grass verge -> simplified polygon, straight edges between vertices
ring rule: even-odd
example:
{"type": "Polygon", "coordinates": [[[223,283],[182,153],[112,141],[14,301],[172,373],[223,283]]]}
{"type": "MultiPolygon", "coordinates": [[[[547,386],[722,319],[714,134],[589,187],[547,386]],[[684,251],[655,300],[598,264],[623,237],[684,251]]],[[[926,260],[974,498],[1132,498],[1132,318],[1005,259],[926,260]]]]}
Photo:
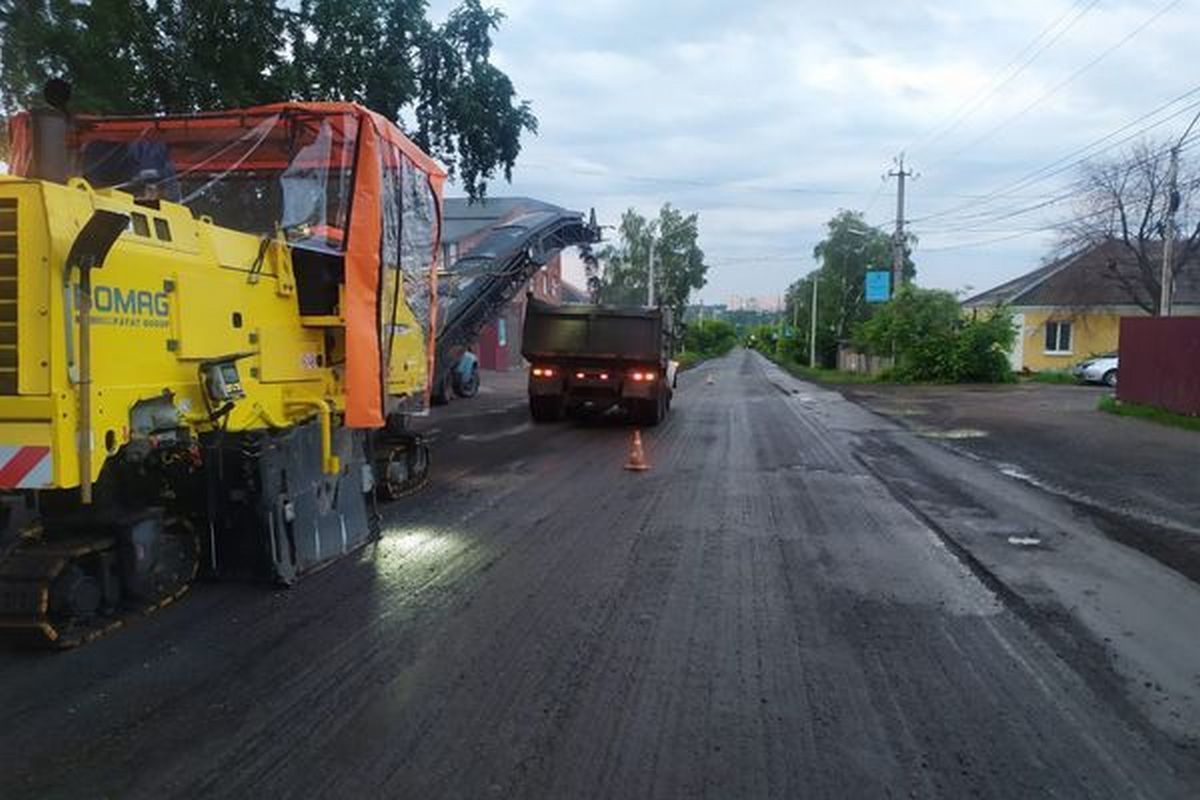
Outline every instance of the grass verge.
{"type": "Polygon", "coordinates": [[[1055,384],[1074,384],[1078,383],[1076,377],[1065,371],[1052,370],[1048,371],[1043,371],[1034,373],[1024,380],[1036,383],[1055,384]]]}
{"type": "Polygon", "coordinates": [[[1122,416],[1144,419],[1163,425],[1195,431],[1200,431],[1200,417],[1189,416],[1172,412],[1152,406],[1123,402],[1110,395],[1105,395],[1099,401],[1098,410],[1122,416]]]}
{"type": "Polygon", "coordinates": [[[835,369],[817,368],[809,367],[785,360],[774,359],[777,364],[796,377],[813,382],[829,384],[865,384],[885,382],[880,377],[866,374],[841,371],[835,369]]]}

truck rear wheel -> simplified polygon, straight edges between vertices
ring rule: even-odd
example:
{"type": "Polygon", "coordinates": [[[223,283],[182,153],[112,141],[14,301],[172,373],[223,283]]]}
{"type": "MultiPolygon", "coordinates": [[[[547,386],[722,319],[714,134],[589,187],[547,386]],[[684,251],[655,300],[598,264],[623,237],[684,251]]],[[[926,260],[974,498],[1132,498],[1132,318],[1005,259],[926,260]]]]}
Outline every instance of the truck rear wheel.
{"type": "Polygon", "coordinates": [[[634,416],[636,421],[640,424],[646,427],[653,427],[658,425],[665,415],[665,401],[663,395],[659,394],[655,398],[641,401],[634,416]]]}
{"type": "Polygon", "coordinates": [[[563,418],[564,403],[562,398],[558,396],[534,396],[529,399],[531,416],[535,422],[542,423],[557,422],[563,418]]]}

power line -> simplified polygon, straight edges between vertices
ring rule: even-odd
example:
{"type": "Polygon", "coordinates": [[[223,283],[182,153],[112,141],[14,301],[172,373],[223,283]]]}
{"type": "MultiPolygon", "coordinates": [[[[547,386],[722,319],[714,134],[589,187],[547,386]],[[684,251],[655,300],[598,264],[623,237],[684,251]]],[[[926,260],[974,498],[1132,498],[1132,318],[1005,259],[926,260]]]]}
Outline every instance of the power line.
{"type": "Polygon", "coordinates": [[[952,158],[976,146],[1024,115],[1069,84],[1111,54],[1126,44],[1170,10],[1179,4],[1182,0],[1171,0],[1117,42],[1104,50],[1026,106],[948,156],[952,158]]]}
{"type": "Polygon", "coordinates": [[[979,247],[1006,241],[1032,236],[1037,231],[1023,231],[1006,235],[993,238],[945,246],[929,247],[923,247],[921,251],[925,253],[936,252],[942,252],[979,247]]]}
{"type": "MultiPolygon", "coordinates": [[[[796,185],[788,186],[775,186],[703,179],[621,173],[600,169],[589,169],[532,162],[523,162],[521,168],[545,171],[560,172],[652,184],[693,186],[699,188],[712,188],[764,194],[805,194],[831,196],[865,197],[869,192],[796,185]]],[[[949,192],[933,192],[924,195],[930,197],[960,199],[981,199],[986,195],[975,193],[949,192]]],[[[872,202],[877,201],[884,187],[881,185],[872,196],[872,202]]]]}
{"type": "MultiPolygon", "coordinates": [[[[996,221],[1031,212],[1078,196],[1087,187],[1087,178],[1083,177],[1069,183],[1064,191],[1040,203],[1014,209],[992,209],[970,214],[959,214],[949,218],[941,226],[952,228],[960,224],[977,224],[982,220],[996,221]]],[[[1169,145],[1151,152],[1137,159],[1126,162],[1128,167],[1139,167],[1147,165],[1167,155],[1170,149],[1169,145]]],[[[1181,151],[1200,139],[1200,135],[1185,139],[1181,139],[1177,145],[1181,151]]]]}
{"type": "Polygon", "coordinates": [[[1076,0],[1069,8],[1041,30],[1036,37],[1025,45],[997,74],[998,80],[994,80],[988,89],[983,88],[956,110],[949,119],[920,138],[906,149],[915,150],[923,146],[928,147],[950,133],[1019,75],[1073,27],[1100,0],[1091,0],[1080,8],[1080,0],[1076,0]],[[1039,42],[1077,9],[1078,13],[1050,39],[1039,46],[1039,42]],[[1036,47],[1034,51],[1012,71],[1005,75],[1025,54],[1036,47]]]}
{"type": "MultiPolygon", "coordinates": [[[[1152,110],[1087,144],[984,195],[979,199],[986,201],[1005,196],[1012,197],[1012,193],[1024,189],[1033,184],[1041,182],[1083,164],[1087,160],[1128,142],[1199,107],[1199,99],[1176,110],[1169,115],[1099,149],[1095,148],[1136,125],[1159,114],[1177,103],[1200,92],[1200,84],[1164,103],[1152,110]]],[[[941,217],[949,216],[973,207],[974,203],[963,203],[912,219],[914,223],[941,217]]]]}
{"type": "MultiPolygon", "coordinates": [[[[943,246],[921,247],[922,252],[937,252],[982,246],[1038,233],[1059,230],[1074,223],[1082,222],[1094,217],[1101,217],[1117,212],[1118,204],[1113,202],[1087,212],[1079,214],[1070,219],[1039,226],[1032,226],[1009,231],[994,231],[1007,234],[998,237],[943,246]]],[[[1131,162],[1130,166],[1144,165],[1163,157],[1169,152],[1179,153],[1189,146],[1200,140],[1200,134],[1188,136],[1196,122],[1200,121],[1199,111],[1178,142],[1164,149],[1156,151],[1137,161],[1131,162]]],[[[954,227],[931,231],[925,230],[921,233],[930,233],[934,236],[969,232],[980,233],[989,232],[984,229],[964,226],[959,228],[954,227]]],[[[1200,187],[1200,176],[1185,184],[1186,189],[1193,190],[1200,187]]],[[[1000,221],[1001,217],[990,221],[1000,221]]]]}

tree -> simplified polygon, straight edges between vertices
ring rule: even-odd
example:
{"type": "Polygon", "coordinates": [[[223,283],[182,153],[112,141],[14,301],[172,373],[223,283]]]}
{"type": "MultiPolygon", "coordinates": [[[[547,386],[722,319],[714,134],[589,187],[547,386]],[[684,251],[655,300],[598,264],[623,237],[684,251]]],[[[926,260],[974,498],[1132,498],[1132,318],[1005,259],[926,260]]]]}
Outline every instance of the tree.
{"type": "MultiPolygon", "coordinates": [[[[817,281],[818,297],[817,349],[819,361],[828,365],[835,360],[838,341],[848,338],[854,325],[870,316],[871,310],[865,299],[865,276],[869,268],[890,269],[891,257],[891,235],[866,223],[860,211],[840,210],[827,224],[826,237],[814,247],[813,256],[818,262],[818,268],[790,286],[786,296],[786,310],[789,318],[799,320],[800,351],[808,353],[812,315],[811,302],[813,281],[817,281]]],[[[915,266],[907,258],[904,269],[906,280],[911,280],[915,273],[915,266]]]]}
{"type": "Polygon", "coordinates": [[[1177,204],[1177,225],[1181,235],[1174,252],[1172,275],[1177,278],[1182,266],[1200,254],[1200,169],[1195,162],[1180,160],[1176,198],[1169,197],[1168,178],[1169,146],[1143,141],[1116,159],[1087,162],[1081,169],[1078,181],[1075,214],[1059,226],[1060,248],[1063,252],[1083,252],[1114,243],[1116,255],[1106,263],[1106,276],[1121,286],[1137,305],[1153,315],[1160,311],[1163,229],[1168,204],[1177,204]],[[1134,269],[1119,269],[1118,259],[1134,265],[1134,269]]]}
{"type": "Polygon", "coordinates": [[[735,326],[726,320],[696,320],[688,325],[683,338],[684,350],[706,357],[712,357],[725,354],[737,344],[738,336],[735,326]]]}
{"type": "Polygon", "coordinates": [[[479,0],[464,0],[440,26],[426,19],[426,0],[300,0],[299,4],[277,0],[97,0],[83,4],[68,0],[0,0],[0,104],[5,112],[31,105],[47,78],[64,77],[74,84],[73,110],[96,113],[133,113],[186,112],[238,107],[284,100],[343,100],[361,103],[396,121],[410,120],[413,140],[441,160],[472,196],[481,196],[498,173],[510,178],[524,132],[536,133],[537,121],[527,101],[520,101],[509,78],[491,62],[492,35],[504,19],[500,11],[484,7],[479,0]]]}
{"type": "Polygon", "coordinates": [[[698,214],[685,215],[668,203],[663,206],[656,220],[648,220],[631,208],[625,212],[618,227],[618,242],[604,248],[598,255],[602,265],[600,296],[602,302],[620,305],[643,305],[647,302],[650,253],[654,249],[656,297],[660,304],[672,310],[675,319],[681,321],[691,292],[705,286],[708,267],[704,262],[704,254],[698,243],[698,214]]]}

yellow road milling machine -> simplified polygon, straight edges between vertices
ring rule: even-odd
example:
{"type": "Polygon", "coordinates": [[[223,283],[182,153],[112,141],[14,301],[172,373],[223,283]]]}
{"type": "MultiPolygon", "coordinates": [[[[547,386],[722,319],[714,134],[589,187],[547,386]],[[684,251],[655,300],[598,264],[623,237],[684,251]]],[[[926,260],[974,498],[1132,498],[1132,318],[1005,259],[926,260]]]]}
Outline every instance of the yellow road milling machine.
{"type": "Polygon", "coordinates": [[[177,116],[94,118],[41,109],[11,118],[10,176],[0,176],[0,485],[5,533],[0,538],[0,633],[64,648],[86,641],[179,596],[200,569],[214,574],[264,577],[285,584],[377,536],[375,498],[398,496],[421,481],[427,470],[427,451],[404,422],[427,404],[437,311],[436,280],[443,170],[388,121],[354,104],[288,103],[235,111],[177,116]]]}

